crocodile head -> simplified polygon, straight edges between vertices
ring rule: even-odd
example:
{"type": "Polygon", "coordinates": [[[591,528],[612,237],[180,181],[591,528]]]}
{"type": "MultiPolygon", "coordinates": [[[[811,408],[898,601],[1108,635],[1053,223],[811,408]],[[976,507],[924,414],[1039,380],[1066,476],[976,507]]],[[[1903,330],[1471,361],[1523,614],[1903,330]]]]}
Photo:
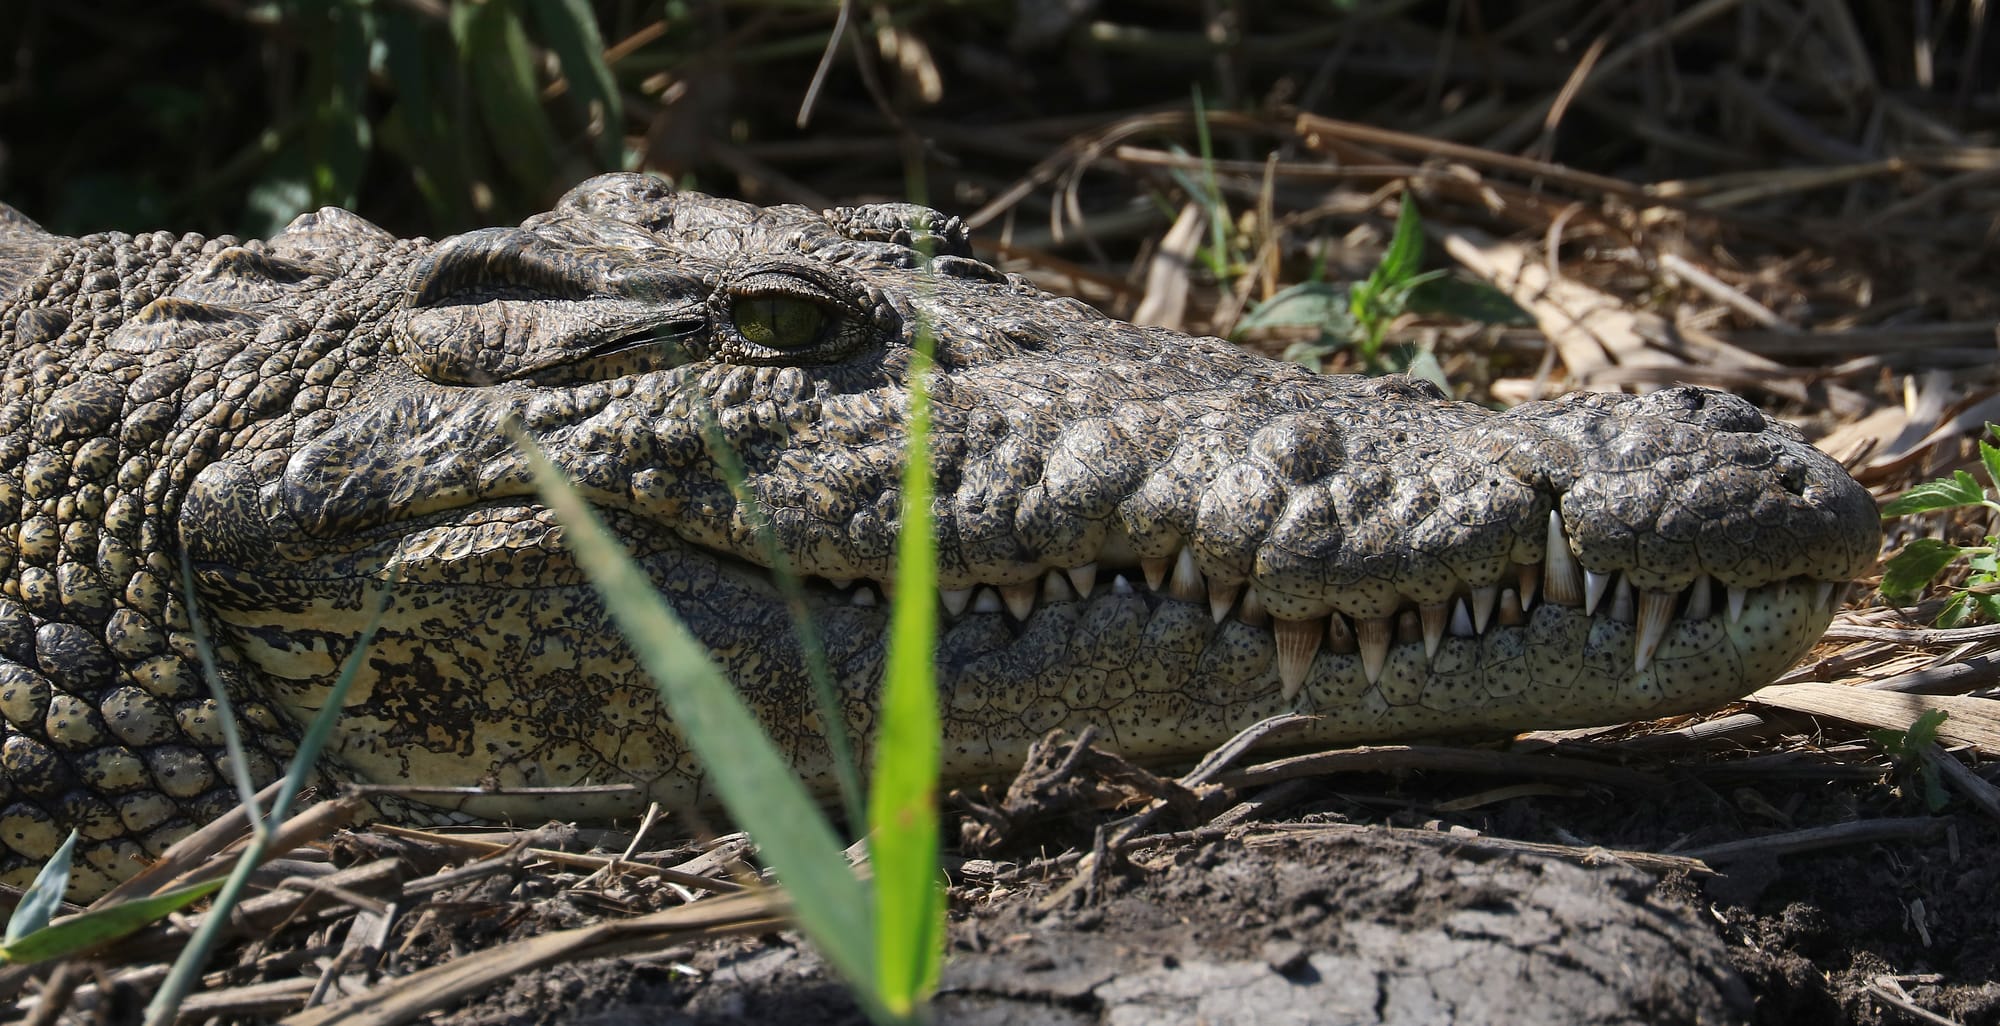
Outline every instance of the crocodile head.
{"type": "MultiPolygon", "coordinates": [[[[571,557],[506,429],[516,423],[574,479],[813,782],[832,781],[825,733],[773,561],[799,575],[851,728],[869,733],[893,582],[908,389],[919,334],[932,339],[941,667],[948,773],[1001,774],[1047,729],[1094,724],[1133,756],[1194,754],[1265,715],[1313,713],[1312,738],[1333,742],[1593,724],[1712,707],[1766,683],[1798,658],[1827,625],[1837,585],[1869,566],[1879,545],[1873,502],[1835,463],[1738,398],[1702,389],[1573,396],[1494,414],[1407,378],[1320,377],[1224,343],[1119,322],[971,259],[956,220],[902,203],[820,212],[677,193],[653,178],[616,174],[588,181],[521,227],[402,242],[339,210],[309,215],[267,244],[143,237],[118,252],[183,253],[184,273],[122,283],[94,307],[82,286],[33,285],[15,300],[8,429],[35,436],[6,456],[0,509],[80,509],[97,524],[87,562],[59,516],[18,518],[21,547],[0,625],[36,636],[10,658],[63,662],[36,632],[80,622],[109,681],[48,684],[102,716],[136,718],[134,793],[164,790],[153,753],[169,746],[209,788],[128,830],[151,848],[224,789],[219,744],[187,724],[198,697],[177,577],[184,554],[243,716],[260,738],[286,738],[320,705],[394,564],[401,569],[325,766],[330,775],[502,791],[437,801],[479,815],[596,815],[702,796],[701,772],[571,557]],[[624,794],[506,795],[507,787],[636,784],[624,794]],[[87,563],[102,582],[88,609],[64,574],[87,563]],[[59,366],[24,354],[35,331],[47,348],[83,347],[59,366]],[[740,460],[747,506],[723,469],[740,460]]],[[[64,750],[45,720],[14,712],[0,664],[9,741],[64,750]]],[[[75,245],[54,259],[53,280],[88,281],[75,245]]]]}

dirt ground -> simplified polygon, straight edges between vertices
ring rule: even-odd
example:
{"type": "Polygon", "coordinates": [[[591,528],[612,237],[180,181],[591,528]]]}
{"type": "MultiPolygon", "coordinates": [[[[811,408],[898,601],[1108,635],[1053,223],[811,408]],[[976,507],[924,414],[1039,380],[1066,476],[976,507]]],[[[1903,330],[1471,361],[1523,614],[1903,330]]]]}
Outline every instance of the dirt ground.
{"type": "MultiPolygon", "coordinates": [[[[1788,756],[1637,758],[1657,788],[1542,787],[1462,812],[1439,811],[1464,797],[1493,798],[1492,781],[1456,773],[1365,774],[1280,785],[1284,818],[1161,832],[1098,875],[1094,892],[1050,897],[1076,878],[1035,853],[1092,843],[1077,821],[1031,832],[986,862],[961,863],[937,1021],[956,1023],[1922,1023],[2000,1024],[1999,828],[1978,813],[1929,817],[1892,782],[1803,748],[1788,756]],[[1686,851],[1859,820],[1894,823],[1904,835],[1779,854],[1766,850],[1709,858],[1715,872],[1641,862],[1626,853],[1686,851]],[[1558,857],[1503,849],[1501,839],[1547,843],[1558,857]]],[[[865,1022],[817,957],[787,933],[766,934],[530,971],[440,1018],[451,1025],[865,1022]]]]}

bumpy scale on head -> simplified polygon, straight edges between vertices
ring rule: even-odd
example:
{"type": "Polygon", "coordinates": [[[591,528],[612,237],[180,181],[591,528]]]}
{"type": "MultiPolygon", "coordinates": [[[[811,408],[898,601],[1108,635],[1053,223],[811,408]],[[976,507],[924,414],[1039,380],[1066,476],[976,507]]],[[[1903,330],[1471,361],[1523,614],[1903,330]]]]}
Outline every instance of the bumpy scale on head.
{"type": "Polygon", "coordinates": [[[19,882],[73,824],[85,830],[86,891],[131,872],[142,858],[234,801],[177,583],[184,557],[254,749],[252,776],[267,779],[348,655],[393,560],[403,574],[322,772],[337,778],[490,788],[450,809],[397,802],[384,810],[405,817],[616,815],[656,800],[702,801],[702,773],[571,560],[502,426],[517,421],[574,477],[815,784],[831,783],[824,730],[761,542],[721,471],[733,453],[785,560],[804,576],[852,729],[869,732],[896,548],[905,394],[916,332],[932,337],[947,768],[958,777],[1005,773],[1046,729],[1096,724],[1132,755],[1194,754],[1276,711],[1310,711],[1325,742],[1595,723],[1714,705],[1768,681],[1805,650],[1831,616],[1833,588],[1875,556],[1874,507],[1836,465],[1738,399],[1698,389],[1567,398],[1496,415],[1407,380],[1316,377],[1225,344],[1116,322],[972,259],[957,220],[902,203],[818,213],[675,192],[654,178],[595,178],[520,227],[399,243],[343,211],[309,215],[266,244],[158,236],[56,239],[15,215],[0,217],[0,353],[8,362],[0,428],[0,512],[12,519],[0,619],[0,877],[19,882]],[[632,792],[549,804],[523,787],[632,784],[632,792]]]}

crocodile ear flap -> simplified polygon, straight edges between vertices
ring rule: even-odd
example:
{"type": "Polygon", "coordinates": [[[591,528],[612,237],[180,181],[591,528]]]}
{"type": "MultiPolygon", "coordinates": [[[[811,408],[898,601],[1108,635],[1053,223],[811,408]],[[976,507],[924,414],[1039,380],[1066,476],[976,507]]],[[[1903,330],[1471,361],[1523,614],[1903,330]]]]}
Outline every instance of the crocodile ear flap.
{"type": "Polygon", "coordinates": [[[0,301],[10,298],[19,287],[39,272],[57,247],[60,238],[48,232],[35,222],[8,205],[0,202],[0,301]]]}
{"type": "Polygon", "coordinates": [[[852,241],[888,243],[925,251],[933,256],[972,257],[969,235],[961,219],[921,205],[906,203],[880,203],[853,207],[833,208],[822,213],[830,225],[843,236],[852,241]]]}

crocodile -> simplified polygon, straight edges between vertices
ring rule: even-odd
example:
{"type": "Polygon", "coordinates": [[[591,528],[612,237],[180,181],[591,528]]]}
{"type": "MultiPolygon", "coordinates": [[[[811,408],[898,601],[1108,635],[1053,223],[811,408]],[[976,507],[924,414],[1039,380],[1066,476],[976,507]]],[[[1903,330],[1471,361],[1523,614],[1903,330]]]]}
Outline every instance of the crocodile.
{"type": "Polygon", "coordinates": [[[524,223],[436,240],[398,238],[340,208],[304,214],[267,241],[158,233],[61,237],[0,206],[0,572],[0,880],[19,885],[76,829],[76,894],[103,890],[239,800],[196,625],[244,736],[247,779],[274,780],[380,603],[382,621],[317,770],[325,780],[462,789],[457,796],[381,798],[379,814],[418,821],[613,818],[659,803],[703,803],[704,774],[570,553],[507,428],[514,424],[567,473],[730,677],[811,786],[834,788],[828,735],[774,565],[798,576],[850,732],[870,736],[894,583],[909,382],[929,338],[940,622],[936,646],[946,772],[956,780],[1002,775],[1048,730],[1093,725],[1129,757],[1187,756],[1279,712],[1311,714],[1299,743],[1331,744],[1612,723],[1718,707],[1782,674],[1825,631],[1843,585],[1878,556],[1876,507],[1837,463],[1739,397],[1699,388],[1572,395],[1494,412],[1407,377],[1321,376],[1226,342],[1122,322],[974,258],[959,220],[913,204],[760,207],[621,173],[588,180],[524,223]]]}

